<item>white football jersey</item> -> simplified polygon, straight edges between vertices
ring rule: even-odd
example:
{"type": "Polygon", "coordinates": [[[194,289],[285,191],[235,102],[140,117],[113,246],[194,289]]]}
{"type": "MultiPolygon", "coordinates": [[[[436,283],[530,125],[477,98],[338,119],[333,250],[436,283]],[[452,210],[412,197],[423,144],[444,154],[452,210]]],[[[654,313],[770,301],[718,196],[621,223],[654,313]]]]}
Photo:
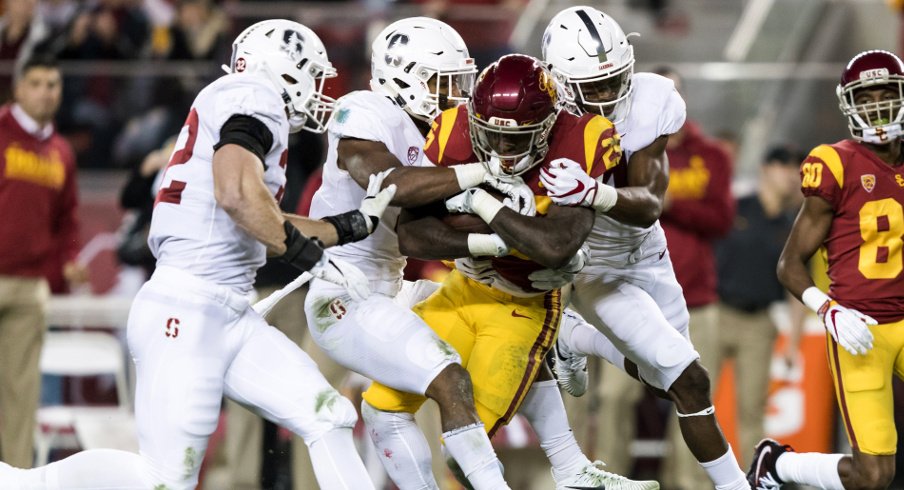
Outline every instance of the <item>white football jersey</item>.
{"type": "Polygon", "coordinates": [[[281,198],[285,177],[289,126],[284,103],[276,90],[268,80],[252,74],[228,74],[211,83],[198,94],[178,138],[158,192],[149,233],[149,244],[159,266],[170,266],[217,284],[231,287],[244,293],[251,291],[257,269],[266,262],[266,247],[239,227],[215,200],[212,167],[213,147],[220,139],[220,128],[233,115],[252,116],[264,123],[273,135],[273,144],[265,158],[264,182],[276,198],[281,198]]]}
{"type": "MultiPolygon", "coordinates": [[[[627,116],[616,128],[621,137],[621,145],[626,163],[630,166],[630,159],[633,153],[650,145],[658,137],[675,133],[684,125],[686,114],[686,106],[670,79],[651,73],[635,73],[632,78],[634,88],[630,109],[627,116]]],[[[658,222],[647,228],[626,224],[602,214],[597,214],[593,228],[587,240],[591,253],[591,257],[605,259],[624,255],[637,249],[650,233],[663,233],[658,222]]]]}
{"type": "MultiPolygon", "coordinates": [[[[424,137],[409,115],[384,96],[370,91],[358,91],[347,94],[338,100],[331,120],[328,125],[328,151],[323,170],[323,183],[313,197],[310,214],[313,219],[357,209],[365,195],[365,190],[352,179],[348,172],[339,168],[337,164],[337,147],[341,138],[353,138],[381,142],[405,166],[431,166],[428,160],[423,158],[424,137]]],[[[395,230],[400,208],[392,205],[386,209],[375,232],[366,239],[330,249],[330,253],[358,266],[371,280],[371,291],[394,296],[400,288],[406,259],[399,251],[398,240],[395,230]]]]}

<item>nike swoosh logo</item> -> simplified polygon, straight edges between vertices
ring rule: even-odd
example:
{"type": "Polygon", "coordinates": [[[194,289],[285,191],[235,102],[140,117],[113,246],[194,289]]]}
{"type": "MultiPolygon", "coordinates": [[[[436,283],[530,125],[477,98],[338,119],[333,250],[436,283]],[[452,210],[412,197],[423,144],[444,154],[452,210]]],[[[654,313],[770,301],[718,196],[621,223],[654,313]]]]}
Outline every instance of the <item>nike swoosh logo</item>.
{"type": "Polygon", "coordinates": [[[664,256],[666,252],[666,250],[664,250],[659,253],[659,260],[661,260],[664,256]]]}
{"type": "Polygon", "coordinates": [[[568,192],[561,195],[560,197],[565,197],[583,192],[585,188],[585,185],[580,181],[576,181],[576,187],[572,190],[568,192]]]}
{"type": "MultiPolygon", "coordinates": [[[[517,317],[529,319],[533,319],[531,317],[517,313],[516,309],[515,311],[514,309],[511,314],[512,317],[517,317]]],[[[577,488],[579,487],[574,487],[577,488]]]]}
{"type": "Polygon", "coordinates": [[[759,482],[760,474],[764,458],[772,453],[772,446],[767,446],[760,454],[757,463],[755,477],[758,480],[755,482],[758,486],[759,482]]]}

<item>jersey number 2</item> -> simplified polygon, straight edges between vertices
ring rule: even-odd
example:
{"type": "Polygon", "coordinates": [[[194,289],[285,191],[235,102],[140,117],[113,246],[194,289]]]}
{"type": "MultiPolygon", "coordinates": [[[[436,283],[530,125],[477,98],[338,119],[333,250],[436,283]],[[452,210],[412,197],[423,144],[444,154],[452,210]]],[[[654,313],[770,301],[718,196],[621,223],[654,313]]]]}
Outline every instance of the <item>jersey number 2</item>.
{"type": "MultiPolygon", "coordinates": [[[[183,126],[177,139],[174,151],[166,168],[168,170],[170,167],[183,164],[190,160],[193,154],[193,148],[197,139],[199,122],[197,111],[192,108],[183,126]]],[[[181,204],[182,193],[186,187],[186,183],[182,181],[172,180],[168,186],[159,190],[155,201],[155,205],[161,202],[176,204],[181,204]]]]}
{"type": "Polygon", "coordinates": [[[860,247],[858,269],[867,279],[892,279],[898,276],[904,269],[904,208],[901,203],[891,198],[866,202],[859,211],[861,237],[863,241],[860,247]]]}

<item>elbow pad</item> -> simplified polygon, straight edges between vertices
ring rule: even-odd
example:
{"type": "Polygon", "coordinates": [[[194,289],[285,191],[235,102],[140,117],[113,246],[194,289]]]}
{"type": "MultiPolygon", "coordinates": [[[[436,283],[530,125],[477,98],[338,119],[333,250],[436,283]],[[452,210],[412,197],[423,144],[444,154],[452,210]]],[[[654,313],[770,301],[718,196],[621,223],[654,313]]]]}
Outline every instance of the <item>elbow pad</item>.
{"type": "Polygon", "coordinates": [[[309,271],[320,261],[323,256],[324,252],[323,244],[315,237],[307,238],[296,227],[287,220],[284,223],[286,252],[279,258],[303,271],[309,271]]]}
{"type": "Polygon", "coordinates": [[[266,156],[273,144],[273,134],[265,124],[252,116],[242,115],[232,115],[224,124],[220,130],[220,140],[213,147],[215,151],[227,144],[236,144],[255,154],[263,163],[266,156]]]}

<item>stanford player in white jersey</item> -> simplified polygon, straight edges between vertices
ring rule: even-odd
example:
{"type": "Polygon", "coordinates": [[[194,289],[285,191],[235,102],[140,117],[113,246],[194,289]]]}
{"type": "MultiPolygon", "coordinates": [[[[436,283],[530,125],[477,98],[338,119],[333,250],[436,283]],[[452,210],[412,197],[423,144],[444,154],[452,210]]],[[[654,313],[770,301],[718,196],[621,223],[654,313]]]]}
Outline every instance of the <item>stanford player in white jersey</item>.
{"type": "Polygon", "coordinates": [[[360,299],[368,296],[367,280],[361,271],[326,254],[323,247],[364,239],[373,231],[395,188],[379,191],[385,173],[374,177],[361,208],[316,220],[281,213],[277,205],[284,182],[288,133],[302,129],[322,131],[333,102],[322,95],[323,80],[335,74],[320,40],[310,29],[289,20],[268,20],[249,27],[235,40],[230,72],[201,91],[192,106],[163,179],[154,210],[149,241],[158,262],[155,273],[136,295],[128,320],[128,344],[136,366],[137,381],[135,406],[140,455],[114,450],[90,450],[33,471],[0,467],[0,488],[98,489],[195,489],[208,438],[217,425],[223,395],[258,410],[263,416],[297,433],[308,443],[318,483],[324,488],[349,489],[374,488],[351,440],[356,414],[353,405],[326,382],[311,359],[281,332],[270,326],[250,307],[248,297],[256,271],[270,253],[360,299]]]}
{"type": "MultiPolygon", "coordinates": [[[[543,36],[542,54],[564,86],[574,111],[603,114],[615,122],[627,160],[626,173],[608,185],[589,178],[579,169],[566,165],[543,176],[553,202],[565,205],[591,206],[597,210],[597,219],[587,243],[591,251],[589,264],[574,278],[573,307],[594,325],[590,326],[577,315],[564,315],[560,336],[560,350],[602,356],[675,402],[685,441],[718,490],[748,489],[745,477],[718,426],[711,401],[709,379],[688,336],[688,312],[667,251],[664,233],[658,222],[668,184],[668,165],[665,153],[668,136],[678,131],[684,123],[686,106],[670,80],[654,74],[633,73],[634,55],[628,38],[614,19],[591,7],[572,7],[557,14],[550,22],[543,36]]],[[[576,361],[565,357],[565,364],[576,361]]]]}
{"type": "MultiPolygon", "coordinates": [[[[460,36],[449,26],[434,19],[419,17],[400,20],[386,27],[373,41],[371,90],[350,93],[339,100],[328,128],[329,144],[322,185],[313,198],[311,215],[315,217],[333,213],[362,197],[370,176],[392,169],[386,181],[399,187],[380,226],[369,239],[335,248],[330,252],[366,272],[373,295],[362,301],[351,298],[343,289],[323,280],[313,280],[304,304],[313,339],[325,352],[342,365],[393,388],[433,398],[439,406],[445,447],[461,468],[475,489],[507,489],[494,452],[475,410],[470,375],[461,367],[459,355],[406,306],[392,300],[403,290],[402,271],[407,259],[400,253],[395,226],[400,207],[421,206],[453,195],[487,180],[486,168],[480,163],[440,169],[424,161],[422,149],[432,120],[443,109],[466,101],[476,69],[460,36]]],[[[364,401],[361,413],[378,448],[389,476],[400,489],[439,488],[430,471],[430,451],[411,414],[378,410],[364,401]],[[394,463],[404,457],[406,465],[394,463]]],[[[484,253],[497,242],[489,235],[475,235],[475,253],[484,253]]]]}

